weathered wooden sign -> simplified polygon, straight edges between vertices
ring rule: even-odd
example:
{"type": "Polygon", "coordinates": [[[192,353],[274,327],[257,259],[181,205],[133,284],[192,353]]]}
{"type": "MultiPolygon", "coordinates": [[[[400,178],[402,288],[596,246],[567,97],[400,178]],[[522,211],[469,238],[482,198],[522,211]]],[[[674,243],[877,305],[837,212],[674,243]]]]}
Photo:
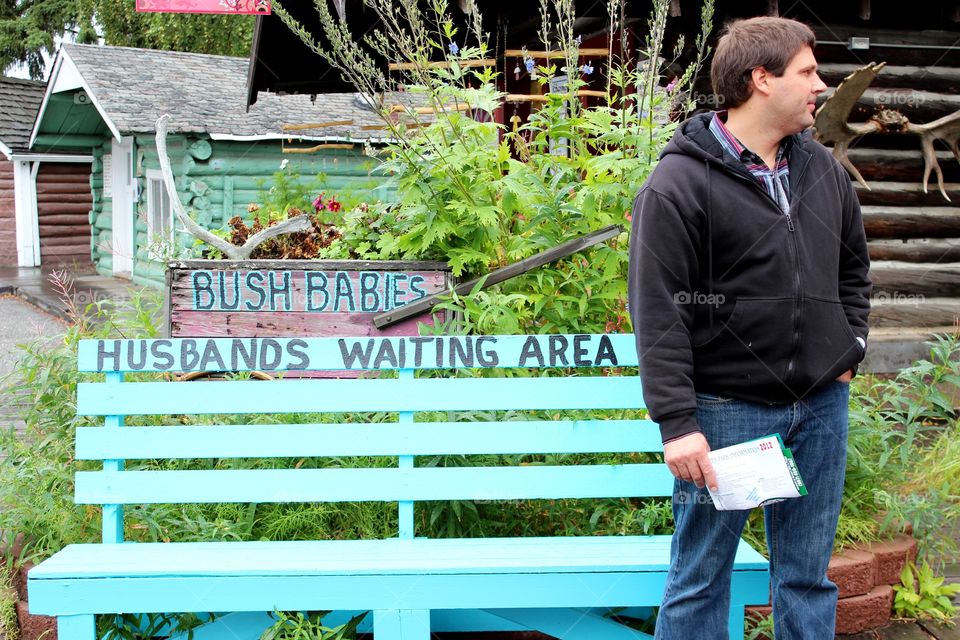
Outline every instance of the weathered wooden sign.
{"type": "Polygon", "coordinates": [[[491,336],[420,336],[377,338],[196,338],[141,340],[83,340],[79,349],[79,370],[84,371],[270,371],[367,370],[513,367],[526,368],[557,367],[635,367],[638,361],[633,334],[556,334],[549,335],[491,336]]]}
{"type": "Polygon", "coordinates": [[[172,337],[278,336],[417,335],[417,322],[430,322],[429,311],[381,331],[371,322],[375,315],[405,306],[452,287],[451,276],[446,264],[441,262],[359,261],[251,261],[191,261],[170,263],[168,271],[168,335],[172,337]]]}

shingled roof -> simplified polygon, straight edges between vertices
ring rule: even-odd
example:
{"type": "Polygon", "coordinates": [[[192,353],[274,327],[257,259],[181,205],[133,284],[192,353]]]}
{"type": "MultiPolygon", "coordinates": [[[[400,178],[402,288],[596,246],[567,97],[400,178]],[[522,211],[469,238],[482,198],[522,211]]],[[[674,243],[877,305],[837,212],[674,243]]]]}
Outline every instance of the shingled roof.
{"type": "Polygon", "coordinates": [[[43,82],[16,78],[0,77],[0,147],[5,153],[24,150],[28,147],[31,131],[43,98],[45,86],[43,82]]]}
{"type": "Polygon", "coordinates": [[[170,133],[205,133],[215,137],[289,137],[291,133],[283,133],[282,125],[352,120],[354,124],[306,131],[308,139],[364,140],[381,138],[382,130],[362,130],[361,126],[382,124],[377,115],[357,93],[323,94],[314,101],[307,95],[262,94],[259,101],[246,111],[246,84],[249,60],[243,58],[123,47],[70,44],[64,43],[61,53],[70,59],[83,79],[99,110],[122,133],[153,133],[158,116],[167,113],[171,115],[170,133]]]}

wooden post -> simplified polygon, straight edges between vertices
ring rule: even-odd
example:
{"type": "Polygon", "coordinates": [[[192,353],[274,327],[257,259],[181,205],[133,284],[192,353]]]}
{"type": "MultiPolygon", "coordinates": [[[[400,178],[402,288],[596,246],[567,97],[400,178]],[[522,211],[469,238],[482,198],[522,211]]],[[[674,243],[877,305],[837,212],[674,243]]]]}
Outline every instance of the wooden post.
{"type": "Polygon", "coordinates": [[[669,17],[680,17],[682,14],[680,0],[670,0],[669,11],[669,17]]]}
{"type": "Polygon", "coordinates": [[[779,17],[779,5],[778,0],[768,0],[767,7],[767,16],[779,17]]]}
{"type": "Polygon", "coordinates": [[[859,18],[865,21],[870,20],[872,11],[871,0],[860,0],[859,5],[859,18]]]}
{"type": "Polygon", "coordinates": [[[225,176],[223,186],[223,218],[222,222],[225,224],[233,217],[234,203],[234,187],[235,181],[233,175],[229,176],[225,176]]]}

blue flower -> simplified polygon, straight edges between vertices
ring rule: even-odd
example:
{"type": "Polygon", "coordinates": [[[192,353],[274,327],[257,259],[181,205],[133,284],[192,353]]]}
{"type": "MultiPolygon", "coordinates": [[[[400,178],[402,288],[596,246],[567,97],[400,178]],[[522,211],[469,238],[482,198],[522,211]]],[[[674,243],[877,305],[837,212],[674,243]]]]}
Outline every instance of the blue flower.
{"type": "Polygon", "coordinates": [[[535,64],[533,59],[529,58],[525,60],[525,65],[528,73],[532,73],[534,70],[535,64]]]}
{"type": "Polygon", "coordinates": [[[458,45],[454,42],[450,42],[448,46],[451,55],[456,55],[459,53],[459,49],[458,45]]]}
{"type": "Polygon", "coordinates": [[[585,75],[589,75],[593,73],[594,69],[594,68],[590,62],[583,64],[581,67],[581,72],[585,75]]]}

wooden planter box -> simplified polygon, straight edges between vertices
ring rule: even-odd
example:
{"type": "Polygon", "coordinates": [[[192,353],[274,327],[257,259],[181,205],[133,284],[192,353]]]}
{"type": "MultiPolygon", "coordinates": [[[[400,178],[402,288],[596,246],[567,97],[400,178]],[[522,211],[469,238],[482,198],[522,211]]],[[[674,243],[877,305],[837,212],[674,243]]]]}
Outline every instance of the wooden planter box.
{"type": "Polygon", "coordinates": [[[431,314],[422,314],[381,330],[375,327],[372,320],[375,315],[415,302],[431,294],[447,290],[455,283],[445,262],[386,261],[258,260],[193,260],[170,262],[166,274],[167,321],[166,335],[171,338],[194,337],[358,336],[416,336],[418,322],[431,323],[431,314]]]}

